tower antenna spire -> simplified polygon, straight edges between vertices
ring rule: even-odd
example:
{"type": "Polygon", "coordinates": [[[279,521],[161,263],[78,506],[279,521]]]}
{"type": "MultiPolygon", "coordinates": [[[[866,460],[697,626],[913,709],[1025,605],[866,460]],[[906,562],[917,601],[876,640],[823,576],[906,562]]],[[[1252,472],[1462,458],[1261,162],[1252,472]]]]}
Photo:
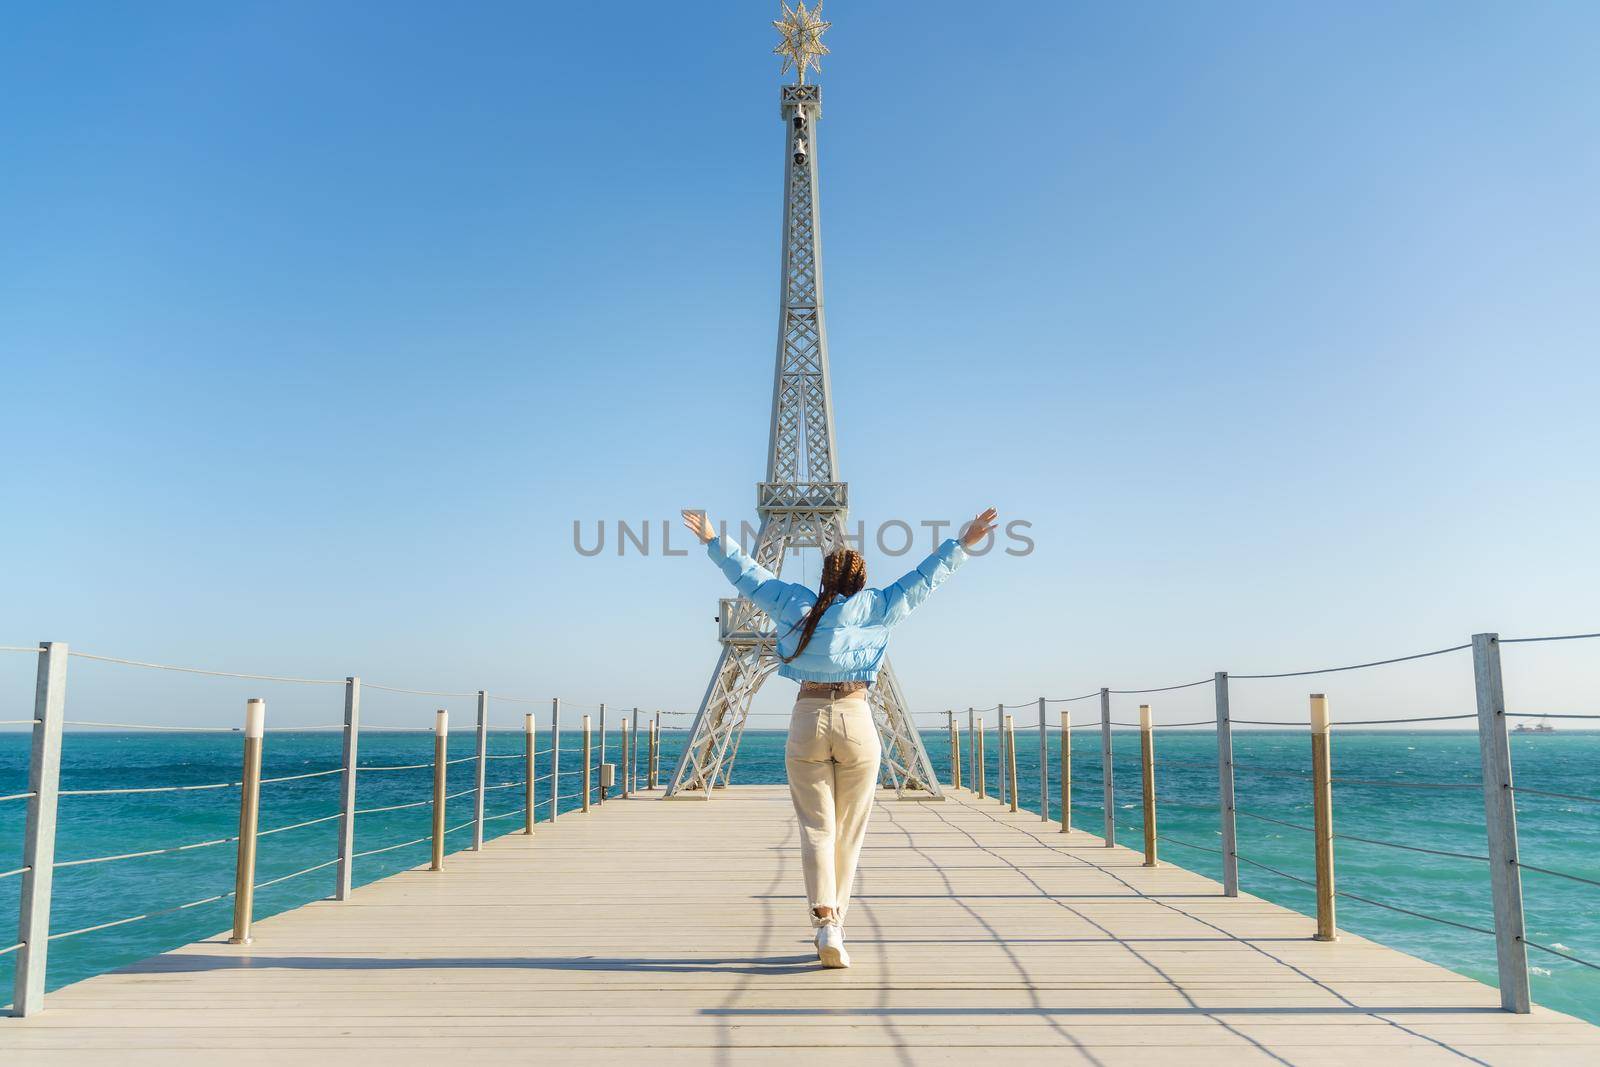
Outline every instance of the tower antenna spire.
{"type": "Polygon", "coordinates": [[[796,71],[796,84],[805,85],[807,67],[820,70],[820,57],[829,54],[829,49],[821,41],[822,34],[831,27],[831,23],[822,19],[822,0],[818,0],[814,8],[808,10],[804,0],[800,0],[792,9],[786,1],[782,3],[782,18],[771,23],[781,36],[780,42],[774,49],[774,53],[783,57],[784,61],[781,73],[787,73],[792,64],[796,71]]]}

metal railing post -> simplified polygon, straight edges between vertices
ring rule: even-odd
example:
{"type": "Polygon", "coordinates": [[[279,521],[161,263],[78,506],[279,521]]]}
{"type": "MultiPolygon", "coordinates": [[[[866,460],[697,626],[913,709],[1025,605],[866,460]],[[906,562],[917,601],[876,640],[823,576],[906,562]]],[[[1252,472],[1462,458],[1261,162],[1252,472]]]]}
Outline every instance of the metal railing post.
{"type": "Polygon", "coordinates": [[[1049,822],[1049,799],[1048,754],[1045,699],[1041,696],[1038,700],[1038,733],[1040,800],[1040,820],[1049,822]]]}
{"type": "Polygon", "coordinates": [[[1331,802],[1331,775],[1330,724],[1326,698],[1324,694],[1311,694],[1310,699],[1310,722],[1312,754],[1313,810],[1317,920],[1316,940],[1332,942],[1338,939],[1336,922],[1334,856],[1331,802]]]}
{"type": "Polygon", "coordinates": [[[626,800],[630,795],[630,785],[632,773],[631,756],[631,739],[628,719],[624,718],[620,723],[621,773],[621,797],[626,800]]]}
{"type": "Polygon", "coordinates": [[[1531,1005],[1518,846],[1515,802],[1498,633],[1473,634],[1472,644],[1491,887],[1494,912],[1499,987],[1504,1011],[1530,1013],[1531,1005]]]}
{"type": "Polygon", "coordinates": [[[658,786],[659,735],[660,715],[659,710],[650,723],[646,768],[648,789],[653,792],[658,786]]]}
{"type": "Polygon", "coordinates": [[[1219,811],[1222,853],[1223,895],[1236,898],[1239,894],[1239,875],[1237,847],[1233,757],[1228,672],[1215,672],[1214,679],[1218,756],[1219,811]]]}
{"type": "Polygon", "coordinates": [[[1019,810],[1017,791],[1018,782],[1016,744],[1016,730],[1013,716],[1005,715],[1006,742],[1005,747],[1005,755],[1009,777],[1008,795],[1009,799],[1009,810],[1014,813],[1019,810]]]}
{"type": "Polygon", "coordinates": [[[1006,725],[1007,719],[1002,702],[996,706],[997,735],[998,746],[997,757],[997,778],[999,785],[997,800],[1003,806],[1007,803],[1007,785],[1006,766],[1008,743],[1006,725]]]}
{"type": "Polygon", "coordinates": [[[1141,704],[1139,708],[1143,816],[1144,858],[1143,867],[1158,867],[1157,838],[1157,815],[1154,768],[1153,727],[1151,706],[1141,704]]]}
{"type": "Polygon", "coordinates": [[[336,873],[335,900],[348,901],[352,892],[353,869],[354,865],[358,753],[361,683],[359,677],[351,676],[346,678],[345,693],[343,750],[342,756],[341,815],[339,824],[338,855],[336,873]]]}
{"type": "Polygon", "coordinates": [[[434,752],[432,814],[432,837],[431,870],[438,871],[443,869],[445,841],[445,819],[447,770],[448,766],[448,711],[439,708],[436,712],[434,752]]]}
{"type": "Polygon", "coordinates": [[[583,781],[581,795],[581,810],[585,813],[589,813],[591,806],[592,772],[591,767],[591,735],[590,716],[586,714],[582,717],[582,775],[583,781]]]}
{"type": "Polygon", "coordinates": [[[962,774],[959,732],[956,726],[953,710],[947,710],[947,721],[949,737],[951,769],[951,780],[952,788],[959,790],[962,786],[962,774]]]}
{"type": "Polygon", "coordinates": [[[30,1016],[43,1009],[44,1000],[55,847],[60,766],[69,644],[62,642],[41,642],[38,655],[35,705],[32,730],[27,804],[18,916],[18,948],[14,974],[13,1016],[30,1016]]]}
{"type": "Polygon", "coordinates": [[[554,822],[559,816],[559,790],[560,766],[560,725],[559,721],[560,705],[559,697],[553,697],[551,704],[551,723],[552,745],[551,753],[550,792],[551,811],[548,820],[554,822]]]}
{"type": "Polygon", "coordinates": [[[973,788],[981,794],[981,789],[978,788],[981,782],[981,776],[979,769],[981,758],[977,733],[976,729],[975,710],[969,706],[968,713],[969,767],[968,779],[971,784],[968,788],[973,788]]]}
{"type": "Polygon", "coordinates": [[[982,716],[977,716],[975,720],[975,747],[977,791],[978,796],[981,800],[987,796],[986,785],[986,758],[984,750],[986,746],[985,728],[982,716]]]}
{"type": "Polygon", "coordinates": [[[1112,736],[1111,731],[1109,689],[1103,687],[1100,691],[1102,768],[1104,816],[1104,847],[1115,847],[1115,803],[1112,736]]]}
{"type": "Polygon", "coordinates": [[[524,824],[524,835],[531,835],[535,834],[536,810],[536,725],[534,713],[525,713],[524,730],[525,815],[524,824]]]}
{"type": "Polygon", "coordinates": [[[244,732],[243,767],[236,863],[233,928],[229,943],[239,945],[250,943],[253,908],[262,753],[264,734],[265,701],[260,699],[247,700],[244,732]]]}
{"type": "Polygon", "coordinates": [[[639,788],[638,755],[638,749],[640,742],[640,710],[635,706],[633,713],[630,755],[629,763],[631,775],[629,785],[630,791],[637,792],[639,788]]]}
{"type": "Polygon", "coordinates": [[[482,850],[484,840],[484,823],[486,792],[488,699],[487,691],[478,691],[477,696],[475,790],[472,851],[482,850]]]}
{"type": "MultiPolygon", "coordinates": [[[[606,761],[607,742],[606,733],[606,704],[600,703],[598,710],[599,748],[598,754],[599,756],[598,763],[603,765],[606,761]]],[[[599,795],[599,801],[602,803],[607,799],[603,788],[599,795]]]]}
{"type": "Polygon", "coordinates": [[[1060,833],[1070,833],[1071,791],[1071,749],[1070,714],[1068,710],[1061,711],[1060,766],[1058,775],[1060,796],[1061,824],[1060,833]]]}

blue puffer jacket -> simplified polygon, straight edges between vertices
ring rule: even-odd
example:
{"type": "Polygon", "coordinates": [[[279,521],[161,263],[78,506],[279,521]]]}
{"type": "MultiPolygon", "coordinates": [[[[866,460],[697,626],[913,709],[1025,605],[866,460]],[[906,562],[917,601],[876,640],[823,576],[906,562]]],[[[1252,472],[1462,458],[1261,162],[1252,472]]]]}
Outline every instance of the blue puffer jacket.
{"type": "MultiPolygon", "coordinates": [[[[847,598],[837,599],[826,609],[804,651],[790,663],[780,663],[777,673],[792,680],[824,682],[875,681],[892,627],[908,616],[969,557],[956,539],[948,539],[918,567],[885,589],[866,588],[847,598]]],[[[777,624],[779,655],[791,655],[800,639],[804,620],[818,599],[816,591],[797,584],[784,582],[750,558],[736,543],[717,536],[707,543],[707,551],[741,595],[765,611],[777,624]]]]}

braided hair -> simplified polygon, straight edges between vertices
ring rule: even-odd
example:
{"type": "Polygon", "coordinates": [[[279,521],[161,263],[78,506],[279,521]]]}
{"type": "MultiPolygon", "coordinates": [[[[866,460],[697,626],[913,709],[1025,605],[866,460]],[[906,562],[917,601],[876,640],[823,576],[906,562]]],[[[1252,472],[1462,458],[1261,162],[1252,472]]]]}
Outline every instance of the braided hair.
{"type": "Polygon", "coordinates": [[[800,639],[793,654],[779,657],[786,663],[791,662],[801,654],[808,645],[823,614],[836,598],[852,596],[863,588],[866,580],[865,561],[861,554],[846,547],[839,547],[825,557],[817,600],[805,617],[791,626],[790,631],[804,624],[800,639]]]}

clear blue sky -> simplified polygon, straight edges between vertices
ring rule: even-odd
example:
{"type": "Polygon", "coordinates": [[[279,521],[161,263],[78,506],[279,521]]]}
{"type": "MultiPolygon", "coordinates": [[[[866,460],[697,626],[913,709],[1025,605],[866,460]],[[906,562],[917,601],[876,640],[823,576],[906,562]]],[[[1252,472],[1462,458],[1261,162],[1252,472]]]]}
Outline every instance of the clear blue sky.
{"type": "MultiPolygon", "coordinates": [[[[682,708],[698,701],[713,659],[716,574],[703,559],[579,558],[570,524],[670,518],[683,503],[746,518],[764,465],[776,304],[782,138],[771,4],[167,3],[11,5],[0,50],[0,354],[1,644],[60,638],[97,653],[232,669],[682,708]]],[[[1585,3],[916,5],[837,1],[820,131],[828,309],[841,460],[859,519],[959,518],[988,503],[1033,522],[1034,555],[976,562],[897,635],[893,649],[914,707],[925,709],[1345,662],[1450,645],[1483,628],[1514,634],[1596,630],[1600,351],[1600,7],[1585,3]]],[[[78,662],[78,707],[163,721],[233,721],[245,691],[78,662]]],[[[1337,714],[1464,710],[1465,660],[1325,681],[1337,714]]],[[[1594,650],[1573,643],[1508,661],[1513,703],[1545,710],[1600,701],[1594,650]]],[[[300,690],[283,698],[301,721],[332,721],[336,694],[300,690]]],[[[1311,683],[1299,682],[1248,700],[1297,716],[1311,683]]],[[[8,705],[30,698],[15,655],[0,674],[8,705]]],[[[910,566],[868,551],[876,579],[910,566]]],[[[371,712],[425,725],[423,706],[371,712]]],[[[1192,711],[1176,694],[1157,715],[1192,711]]]]}

